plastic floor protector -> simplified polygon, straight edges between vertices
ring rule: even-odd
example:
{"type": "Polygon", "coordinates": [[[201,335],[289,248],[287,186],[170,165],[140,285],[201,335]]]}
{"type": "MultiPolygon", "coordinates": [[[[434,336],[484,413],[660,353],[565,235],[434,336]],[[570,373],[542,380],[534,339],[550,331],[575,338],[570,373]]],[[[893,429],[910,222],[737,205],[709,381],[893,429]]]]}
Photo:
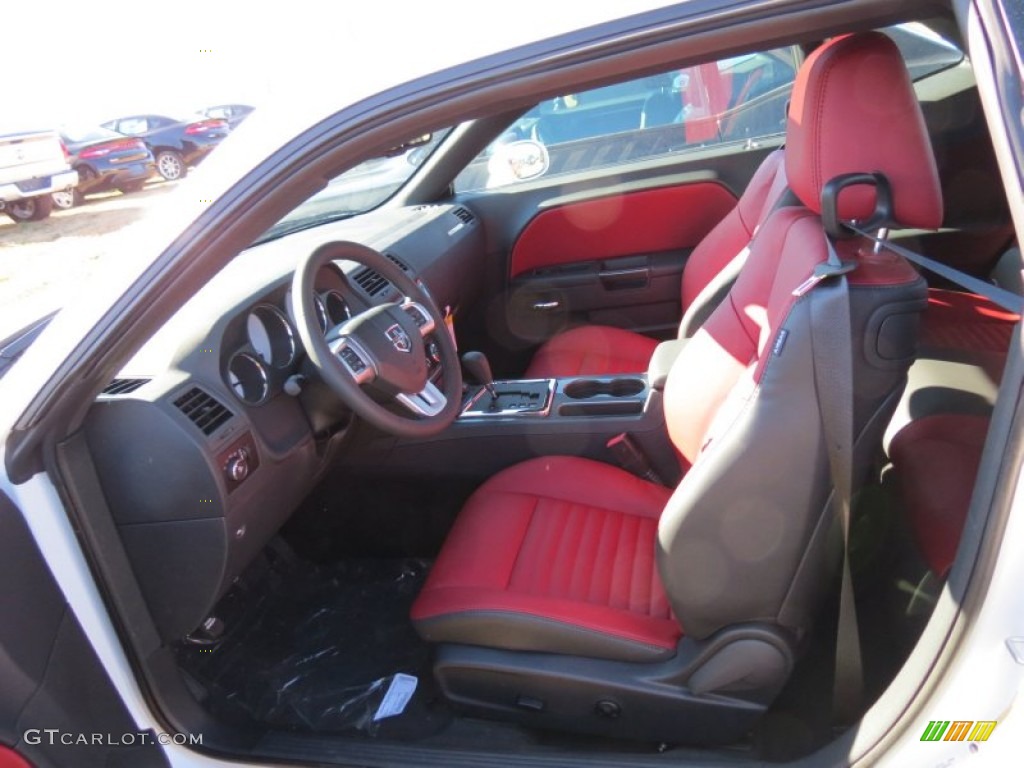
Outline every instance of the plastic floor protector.
{"type": "Polygon", "coordinates": [[[214,715],[231,722],[256,721],[271,727],[318,732],[356,732],[373,737],[409,740],[431,736],[451,723],[452,715],[432,680],[429,646],[418,638],[408,619],[409,609],[426,576],[430,562],[410,559],[347,560],[333,565],[313,565],[290,558],[281,558],[255,575],[250,574],[221,600],[213,614],[226,625],[221,639],[208,645],[180,644],[179,662],[206,708],[214,715]]]}

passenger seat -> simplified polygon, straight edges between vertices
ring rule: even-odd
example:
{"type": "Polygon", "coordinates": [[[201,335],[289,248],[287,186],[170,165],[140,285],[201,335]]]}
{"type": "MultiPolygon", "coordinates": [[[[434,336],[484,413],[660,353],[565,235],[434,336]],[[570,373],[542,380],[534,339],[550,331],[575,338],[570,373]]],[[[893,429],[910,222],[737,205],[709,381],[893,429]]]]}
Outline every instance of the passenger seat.
{"type": "MultiPolygon", "coordinates": [[[[781,148],[767,156],[758,169],[734,208],[708,234],[692,252],[685,266],[681,288],[681,304],[685,314],[680,329],[680,337],[692,335],[726,290],[716,291],[712,283],[748,245],[756,229],[781,199],[787,187],[781,148]]],[[[659,340],[612,326],[588,325],[564,331],[551,338],[538,349],[526,371],[525,378],[548,378],[645,372],[659,340]]]]}

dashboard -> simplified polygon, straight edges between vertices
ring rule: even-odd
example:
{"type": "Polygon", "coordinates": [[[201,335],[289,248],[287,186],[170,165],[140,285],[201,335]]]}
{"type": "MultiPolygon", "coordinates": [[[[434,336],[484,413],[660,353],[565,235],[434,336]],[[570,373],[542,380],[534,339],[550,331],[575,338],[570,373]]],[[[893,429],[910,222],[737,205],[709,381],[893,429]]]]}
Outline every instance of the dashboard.
{"type": "MultiPolygon", "coordinates": [[[[283,391],[297,395],[305,378],[301,372],[303,356],[296,327],[297,322],[291,315],[290,291],[282,301],[265,301],[252,306],[245,314],[244,340],[230,339],[238,349],[228,357],[225,374],[226,383],[236,398],[244,405],[253,407],[262,405],[283,391]]],[[[361,286],[369,286],[369,290],[389,285],[377,272],[365,267],[358,268],[351,279],[335,264],[319,275],[313,299],[320,332],[326,335],[328,330],[345,322],[379,302],[368,301],[361,286]]],[[[426,337],[428,370],[432,379],[440,378],[440,350],[435,337],[426,337]]],[[[410,270],[396,257],[390,257],[406,271],[410,270]]]]}
{"type": "MultiPolygon", "coordinates": [[[[255,407],[263,404],[282,390],[295,375],[293,371],[299,359],[300,348],[293,322],[286,309],[270,303],[260,303],[248,311],[245,318],[245,344],[229,357],[226,369],[227,384],[237,399],[245,405],[255,407]]],[[[329,327],[341,324],[352,316],[349,301],[339,288],[332,287],[315,295],[314,300],[321,332],[326,333],[329,327]]]]}
{"type": "MultiPolygon", "coordinates": [[[[378,211],[296,233],[244,250],[170,319],[99,395],[86,418],[85,433],[99,481],[127,554],[164,640],[177,640],[198,627],[223,592],[267,543],[339,455],[353,417],[321,380],[307,359],[291,309],[291,281],[296,266],[323,243],[346,240],[362,243],[386,255],[431,295],[440,308],[450,307],[456,315],[473,301],[483,267],[484,236],[477,218],[464,206],[432,205],[378,211]]],[[[323,332],[374,306],[403,299],[397,289],[375,270],[350,262],[333,262],[316,274],[314,298],[318,322],[323,332]]],[[[443,376],[435,343],[429,336],[426,341],[431,378],[443,376]]]]}

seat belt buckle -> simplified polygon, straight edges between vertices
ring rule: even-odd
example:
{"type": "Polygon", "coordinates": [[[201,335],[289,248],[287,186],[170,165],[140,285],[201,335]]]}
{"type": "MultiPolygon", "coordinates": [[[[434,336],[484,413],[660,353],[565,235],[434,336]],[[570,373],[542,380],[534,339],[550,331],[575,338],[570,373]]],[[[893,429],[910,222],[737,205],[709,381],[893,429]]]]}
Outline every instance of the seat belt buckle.
{"type": "Polygon", "coordinates": [[[825,262],[818,264],[810,277],[793,290],[792,295],[799,298],[805,295],[822,281],[850,273],[858,267],[858,261],[841,261],[836,264],[825,262]]]}
{"type": "Polygon", "coordinates": [[[658,474],[647,456],[629,433],[623,432],[613,437],[606,443],[606,447],[610,450],[620,467],[641,478],[657,484],[665,485],[662,479],[658,474]]]}

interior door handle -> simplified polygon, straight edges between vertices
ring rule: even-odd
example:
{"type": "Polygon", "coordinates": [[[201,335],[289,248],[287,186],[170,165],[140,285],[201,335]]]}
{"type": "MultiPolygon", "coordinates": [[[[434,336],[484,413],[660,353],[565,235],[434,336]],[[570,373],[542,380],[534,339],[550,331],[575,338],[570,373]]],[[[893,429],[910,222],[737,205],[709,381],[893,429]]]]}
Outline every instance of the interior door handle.
{"type": "Polygon", "coordinates": [[[650,271],[648,267],[639,267],[635,268],[611,269],[604,270],[599,273],[599,279],[606,290],[617,290],[643,288],[648,286],[650,279],[650,271]]]}
{"type": "Polygon", "coordinates": [[[557,300],[547,300],[545,301],[537,301],[532,304],[532,309],[539,311],[552,311],[560,308],[561,302],[557,300]]]}

